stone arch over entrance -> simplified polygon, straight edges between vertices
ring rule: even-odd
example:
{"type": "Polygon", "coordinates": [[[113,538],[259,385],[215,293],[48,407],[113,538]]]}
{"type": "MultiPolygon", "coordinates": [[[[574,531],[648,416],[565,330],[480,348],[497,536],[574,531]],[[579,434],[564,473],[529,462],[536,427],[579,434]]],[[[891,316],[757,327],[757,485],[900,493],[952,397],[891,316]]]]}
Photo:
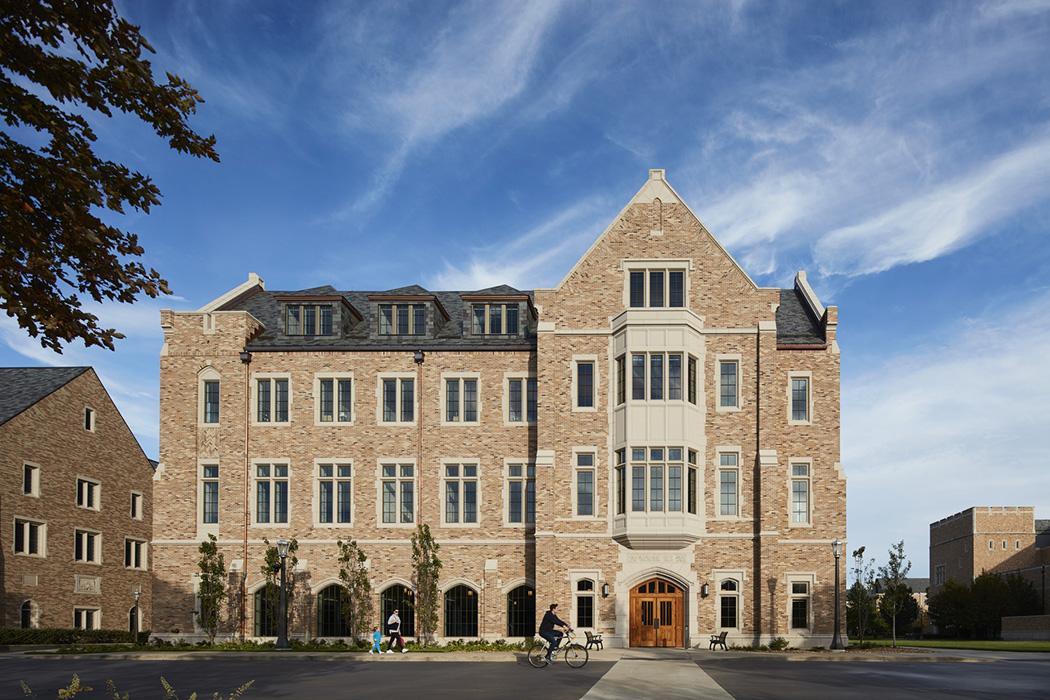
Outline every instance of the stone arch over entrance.
{"type": "Polygon", "coordinates": [[[630,590],[629,645],[633,647],[671,647],[680,648],[685,646],[687,611],[687,599],[685,586],[671,577],[658,574],[632,584],[630,590]]]}
{"type": "Polygon", "coordinates": [[[662,577],[683,587],[683,614],[685,621],[685,647],[692,646],[702,638],[697,612],[702,581],[699,577],[695,557],[695,548],[689,547],[679,550],[637,550],[621,547],[618,554],[620,568],[611,584],[615,599],[615,634],[607,637],[611,646],[630,646],[631,587],[655,577],[662,577]]]}

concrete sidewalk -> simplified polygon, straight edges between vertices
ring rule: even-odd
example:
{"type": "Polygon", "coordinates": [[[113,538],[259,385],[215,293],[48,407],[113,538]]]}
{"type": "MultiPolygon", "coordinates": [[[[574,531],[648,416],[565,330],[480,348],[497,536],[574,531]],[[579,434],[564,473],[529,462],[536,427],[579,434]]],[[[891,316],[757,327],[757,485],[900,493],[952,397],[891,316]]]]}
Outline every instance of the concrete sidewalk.
{"type": "MultiPolygon", "coordinates": [[[[415,652],[371,655],[365,652],[233,651],[128,651],[79,654],[37,653],[25,654],[39,659],[92,660],[187,661],[238,659],[253,659],[268,660],[276,657],[312,660],[341,661],[353,663],[444,662],[479,662],[528,663],[525,651],[506,652],[467,651],[453,652],[415,652]]],[[[628,649],[608,649],[599,651],[589,650],[589,661],[617,662],[628,649]]],[[[25,652],[7,654],[7,656],[21,655],[25,652]]]]}

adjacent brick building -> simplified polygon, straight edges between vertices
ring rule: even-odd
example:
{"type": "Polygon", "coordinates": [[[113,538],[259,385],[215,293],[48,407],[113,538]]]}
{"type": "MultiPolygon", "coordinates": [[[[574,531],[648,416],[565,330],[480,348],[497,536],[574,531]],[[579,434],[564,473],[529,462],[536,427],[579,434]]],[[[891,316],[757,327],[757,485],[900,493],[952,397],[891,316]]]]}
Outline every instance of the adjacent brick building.
{"type": "Polygon", "coordinates": [[[0,529],[3,545],[2,589],[3,593],[2,626],[144,630],[150,629],[151,592],[149,543],[152,537],[152,465],[91,367],[46,367],[42,368],[0,368],[0,509],[0,529]],[[136,609],[135,591],[140,593],[136,609]]]}
{"type": "Polygon", "coordinates": [[[298,591],[290,629],[293,636],[340,636],[336,540],[354,538],[368,554],[378,620],[397,605],[412,634],[409,537],[418,523],[427,522],[442,546],[442,603],[438,627],[441,637],[519,638],[533,634],[537,613],[555,600],[577,628],[601,631],[611,644],[678,646],[704,644],[707,634],[726,630],[731,642],[767,641],[780,635],[802,645],[827,645],[832,635],[833,539],[845,537],[845,478],[839,460],[839,362],[836,307],[823,307],[800,272],[792,289],[760,288],[717,242],[665,180],[658,169],[556,288],[526,291],[504,286],[469,292],[427,290],[415,285],[381,292],[339,291],[331,287],[269,292],[257,275],[195,312],[162,311],[161,440],[155,519],[156,634],[199,636],[193,615],[197,545],[208,534],[216,535],[232,572],[223,634],[265,637],[275,633],[260,572],[267,540],[293,536],[299,541],[298,591]]]}
{"type": "Polygon", "coordinates": [[[1050,615],[1050,604],[1047,600],[1047,567],[1050,563],[1050,520],[1036,520],[1033,506],[979,506],[969,508],[930,524],[929,562],[931,575],[930,596],[936,594],[948,579],[967,584],[982,573],[1019,574],[1032,583],[1039,593],[1045,613],[1050,615]]]}

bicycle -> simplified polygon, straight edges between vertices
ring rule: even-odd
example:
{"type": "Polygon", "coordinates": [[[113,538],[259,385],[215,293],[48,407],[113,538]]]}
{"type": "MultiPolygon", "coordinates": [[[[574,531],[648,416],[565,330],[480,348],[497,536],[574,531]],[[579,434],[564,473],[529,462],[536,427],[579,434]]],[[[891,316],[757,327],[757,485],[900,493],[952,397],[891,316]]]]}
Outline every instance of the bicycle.
{"type": "MultiPolygon", "coordinates": [[[[588,661],[590,655],[584,646],[574,641],[575,635],[570,631],[563,636],[562,642],[552,655],[552,660],[548,663],[554,663],[560,653],[568,665],[575,669],[582,668],[588,661]]],[[[544,639],[536,639],[528,654],[528,661],[534,668],[541,668],[547,665],[546,654],[549,644],[544,639]]]]}

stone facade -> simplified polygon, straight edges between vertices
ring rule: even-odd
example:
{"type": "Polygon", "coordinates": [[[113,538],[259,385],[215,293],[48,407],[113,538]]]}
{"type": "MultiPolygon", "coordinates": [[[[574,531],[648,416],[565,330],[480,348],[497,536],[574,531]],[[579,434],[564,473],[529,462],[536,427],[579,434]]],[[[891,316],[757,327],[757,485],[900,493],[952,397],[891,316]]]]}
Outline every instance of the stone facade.
{"type": "Polygon", "coordinates": [[[0,500],[3,504],[2,537],[5,546],[3,580],[3,627],[19,627],[23,603],[30,601],[31,627],[74,628],[76,608],[97,611],[94,626],[104,629],[129,630],[132,624],[133,592],[139,591],[140,630],[150,630],[152,598],[149,543],[152,538],[152,466],[93,370],[86,368],[73,379],[0,425],[0,463],[4,464],[0,500]],[[99,563],[84,563],[75,561],[75,532],[79,528],[101,536],[99,563]],[[14,528],[22,520],[45,524],[38,542],[38,556],[18,552],[14,528]],[[78,478],[90,479],[97,484],[95,508],[77,507],[78,478]],[[144,543],[140,569],[125,567],[125,537],[144,543]],[[30,494],[24,493],[23,469],[26,464],[37,468],[30,494]],[[132,492],[142,495],[139,517],[132,517],[132,492]],[[85,408],[93,409],[93,430],[85,429],[85,408]]]}
{"type": "MultiPolygon", "coordinates": [[[[832,635],[834,568],[831,541],[845,536],[845,478],[839,460],[839,363],[836,308],[820,306],[801,273],[792,291],[757,287],[702,225],[657,170],[557,288],[529,292],[529,344],[470,344],[469,318],[459,346],[426,336],[411,344],[366,343],[354,332],[291,346],[273,329],[247,310],[267,293],[257,277],[197,312],[162,312],[165,343],[161,359],[161,464],[156,485],[156,634],[199,636],[193,620],[196,548],[201,538],[215,533],[231,568],[230,602],[223,623],[224,634],[255,636],[253,595],[263,584],[264,539],[297,538],[301,589],[311,591],[293,606],[292,636],[317,635],[317,593],[337,580],[336,540],[352,538],[367,552],[377,611],[384,590],[412,579],[409,540],[414,524],[382,524],[380,483],[383,464],[413,464],[416,505],[413,522],[428,522],[441,545],[443,591],[465,585],[478,602],[477,637],[508,638],[508,594],[525,585],[539,613],[556,600],[565,619],[588,622],[614,646],[631,641],[632,588],[656,576],[684,591],[682,644],[706,644],[706,635],[721,631],[720,599],[734,597],[739,615],[728,636],[735,643],[766,642],[780,635],[799,645],[827,645],[832,635]],[[317,464],[352,464],[352,522],[342,527],[318,523],[317,464]],[[288,523],[280,526],[255,523],[256,469],[259,463],[289,465],[288,523]],[[629,273],[639,270],[685,271],[682,305],[640,309],[629,304],[629,273]],[[477,464],[478,516],[474,524],[446,524],[444,473],[447,464],[477,464]],[[668,377],[664,398],[632,397],[631,356],[645,353],[679,358],[679,396],[671,397],[670,367],[650,376],[668,377]],[[317,421],[317,374],[353,374],[353,420],[342,426],[317,421]],[[417,409],[412,424],[381,423],[381,374],[415,379],[417,409]],[[289,422],[278,426],[257,423],[255,383],[261,375],[289,379],[289,422]],[[478,423],[471,426],[446,422],[445,379],[457,374],[478,379],[478,423]],[[510,523],[511,477],[514,464],[535,465],[535,524],[510,523]],[[536,377],[538,396],[535,424],[507,421],[508,377],[536,377]],[[718,469],[722,453],[737,459],[738,512],[721,516],[718,469]],[[219,465],[218,524],[202,523],[201,467],[219,465]],[[818,336],[792,338],[778,309],[787,293],[818,336]],[[593,511],[580,507],[575,466],[581,453],[593,459],[593,511]],[[719,360],[736,362],[739,391],[735,406],[720,407],[719,360]],[[220,415],[216,424],[202,422],[203,378],[220,381],[220,415]],[[808,379],[807,420],[791,420],[791,377],[808,379]],[[577,406],[580,361],[594,367],[593,406],[577,406]],[[636,510],[630,482],[635,454],[645,454],[642,507],[636,510]],[[793,464],[807,494],[808,513],[792,518],[793,464]],[[620,356],[626,364],[626,397],[619,401],[617,369],[620,356]],[[654,449],[668,465],[650,472],[654,449]],[[694,397],[686,363],[696,362],[694,397]],[[622,480],[617,477],[618,453],[625,455],[622,480]],[[722,592],[720,585],[733,580],[736,592],[722,592]],[[420,365],[412,357],[417,347],[426,353],[420,365]],[[240,606],[241,585],[251,599],[240,606]]],[[[438,633],[446,630],[442,605],[438,633]]]]}

